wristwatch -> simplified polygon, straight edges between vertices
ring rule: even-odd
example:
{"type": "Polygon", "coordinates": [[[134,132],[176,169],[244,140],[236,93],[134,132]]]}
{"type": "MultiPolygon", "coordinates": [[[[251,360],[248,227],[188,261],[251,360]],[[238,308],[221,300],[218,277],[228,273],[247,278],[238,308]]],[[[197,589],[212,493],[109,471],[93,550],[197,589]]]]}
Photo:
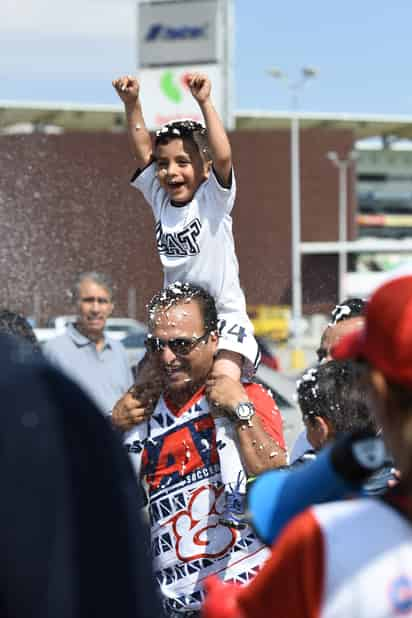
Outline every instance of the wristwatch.
{"type": "Polygon", "coordinates": [[[244,402],[238,404],[234,409],[234,413],[238,420],[246,422],[251,420],[255,413],[255,409],[253,403],[249,402],[244,402]]]}

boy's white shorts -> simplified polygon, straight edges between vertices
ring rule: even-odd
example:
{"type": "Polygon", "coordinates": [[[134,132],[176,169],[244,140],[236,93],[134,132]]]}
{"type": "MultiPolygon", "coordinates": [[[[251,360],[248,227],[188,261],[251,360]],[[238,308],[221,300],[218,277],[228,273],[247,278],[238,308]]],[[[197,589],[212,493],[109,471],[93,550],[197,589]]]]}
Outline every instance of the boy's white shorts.
{"type": "Polygon", "coordinates": [[[260,352],[258,344],[252,332],[245,327],[228,321],[224,319],[220,319],[218,323],[219,338],[218,351],[222,350],[226,350],[238,353],[244,358],[244,363],[243,367],[242,378],[247,379],[252,378],[256,371],[260,361],[260,352]]]}

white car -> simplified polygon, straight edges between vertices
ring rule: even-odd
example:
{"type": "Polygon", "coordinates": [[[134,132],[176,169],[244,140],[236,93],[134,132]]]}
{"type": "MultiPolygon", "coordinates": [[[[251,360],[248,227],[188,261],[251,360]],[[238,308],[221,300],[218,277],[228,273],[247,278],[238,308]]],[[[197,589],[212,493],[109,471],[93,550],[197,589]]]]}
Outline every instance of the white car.
{"type": "MultiPolygon", "coordinates": [[[[131,333],[135,333],[146,332],[146,327],[143,323],[131,318],[115,317],[109,317],[106,322],[105,332],[114,339],[121,340],[131,333]]],[[[46,328],[35,328],[34,331],[39,342],[42,343],[63,333],[69,323],[73,323],[77,320],[75,315],[68,315],[66,316],[58,316],[49,320],[46,328]]]]}

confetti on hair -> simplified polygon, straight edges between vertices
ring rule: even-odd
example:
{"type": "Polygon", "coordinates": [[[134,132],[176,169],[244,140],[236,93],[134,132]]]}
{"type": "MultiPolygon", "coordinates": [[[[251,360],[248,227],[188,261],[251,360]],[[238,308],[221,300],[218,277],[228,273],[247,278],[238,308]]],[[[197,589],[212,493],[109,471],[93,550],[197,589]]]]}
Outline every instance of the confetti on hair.
{"type": "Polygon", "coordinates": [[[176,120],[163,125],[160,129],[156,131],[156,139],[179,137],[183,138],[190,136],[194,133],[198,133],[202,135],[206,135],[207,131],[205,127],[202,123],[189,119],[183,119],[181,120],[176,120]]]}

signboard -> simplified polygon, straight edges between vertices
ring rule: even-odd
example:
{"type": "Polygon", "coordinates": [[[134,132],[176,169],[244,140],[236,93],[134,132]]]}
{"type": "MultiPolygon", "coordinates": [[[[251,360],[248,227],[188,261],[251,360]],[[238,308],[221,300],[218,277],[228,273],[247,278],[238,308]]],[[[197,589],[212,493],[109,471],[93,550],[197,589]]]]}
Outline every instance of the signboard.
{"type": "Polygon", "coordinates": [[[178,64],[215,63],[219,61],[219,42],[220,21],[218,17],[218,0],[200,0],[189,2],[180,0],[171,2],[151,3],[145,2],[138,4],[138,51],[140,67],[160,66],[178,64]]]}
{"type": "Polygon", "coordinates": [[[142,69],[139,73],[141,88],[140,94],[146,126],[151,130],[155,130],[164,124],[173,120],[189,118],[199,121],[203,121],[199,107],[191,94],[186,82],[188,74],[195,72],[206,73],[212,82],[212,99],[219,114],[223,116],[222,87],[222,72],[218,66],[209,66],[187,65],[178,67],[166,67],[154,69],[142,69]]]}

